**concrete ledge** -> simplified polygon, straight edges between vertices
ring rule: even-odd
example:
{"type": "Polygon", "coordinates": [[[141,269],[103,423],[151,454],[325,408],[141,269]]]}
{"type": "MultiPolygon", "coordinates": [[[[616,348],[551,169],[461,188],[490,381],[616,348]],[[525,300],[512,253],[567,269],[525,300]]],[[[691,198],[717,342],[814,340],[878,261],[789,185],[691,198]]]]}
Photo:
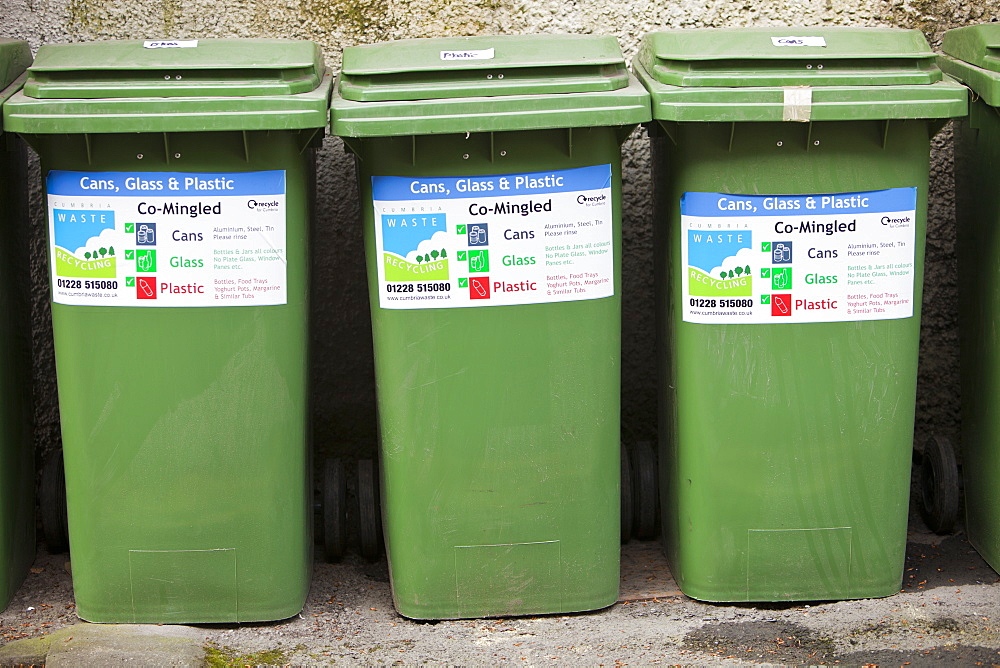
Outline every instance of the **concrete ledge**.
{"type": "Polygon", "coordinates": [[[204,666],[205,654],[203,633],[193,627],[158,625],[106,625],[82,623],[62,629],[44,637],[15,641],[0,648],[0,666],[43,664],[49,667],[94,665],[107,666],[142,665],[173,666],[204,666]]]}

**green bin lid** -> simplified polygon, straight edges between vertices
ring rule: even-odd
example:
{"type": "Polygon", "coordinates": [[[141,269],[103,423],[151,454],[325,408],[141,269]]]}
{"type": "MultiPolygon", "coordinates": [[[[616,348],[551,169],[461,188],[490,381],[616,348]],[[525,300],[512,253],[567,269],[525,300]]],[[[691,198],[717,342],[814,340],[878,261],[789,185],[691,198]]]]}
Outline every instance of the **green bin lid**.
{"type": "Polygon", "coordinates": [[[303,40],[255,39],[211,39],[179,41],[113,41],[43,46],[39,50],[23,88],[3,109],[9,129],[25,133],[87,133],[294,129],[324,127],[330,83],[318,44],[303,40]]]}
{"type": "Polygon", "coordinates": [[[638,77],[651,92],[655,119],[683,121],[707,121],[858,120],[916,118],[943,118],[964,115],[966,101],[961,86],[943,76],[923,35],[917,30],[870,28],[785,28],[697,29],[654,32],[644,36],[632,65],[638,77]]]}
{"type": "Polygon", "coordinates": [[[508,35],[404,40],[345,48],[341,73],[333,95],[331,118],[333,133],[346,137],[387,136],[570,127],[630,125],[650,120],[647,92],[628,73],[621,50],[614,36],[568,35],[508,35]]]}
{"type": "Polygon", "coordinates": [[[946,31],[941,48],[945,55],[939,59],[939,65],[945,72],[966,84],[979,96],[992,106],[1000,106],[1000,23],[971,26],[946,31]]]}
{"type": "MultiPolygon", "coordinates": [[[[0,38],[0,104],[2,104],[17,91],[21,84],[24,72],[31,63],[32,59],[30,49],[27,42],[20,40],[0,38]]],[[[0,132],[3,128],[2,121],[0,123],[0,132]]]]}

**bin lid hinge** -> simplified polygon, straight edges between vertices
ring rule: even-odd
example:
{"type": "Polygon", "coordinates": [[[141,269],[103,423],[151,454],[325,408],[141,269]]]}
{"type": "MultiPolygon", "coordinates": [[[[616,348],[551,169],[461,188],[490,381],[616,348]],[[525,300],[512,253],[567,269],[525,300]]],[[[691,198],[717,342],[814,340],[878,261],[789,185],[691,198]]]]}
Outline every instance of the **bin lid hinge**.
{"type": "Polygon", "coordinates": [[[731,121],[730,126],[729,140],[728,147],[728,151],[732,153],[735,138],[736,130],[736,123],[731,121]]]}
{"type": "Polygon", "coordinates": [[[573,155],[573,128],[567,128],[567,156],[572,159],[573,155]]]}
{"type": "Polygon", "coordinates": [[[83,136],[86,151],[87,159],[87,164],[92,164],[92,146],[91,139],[89,134],[84,133],[83,136]]]}
{"type": "Polygon", "coordinates": [[[812,146],[814,145],[812,139],[813,122],[808,120],[807,124],[806,143],[806,151],[809,151],[812,146]]]}
{"type": "Polygon", "coordinates": [[[161,134],[163,134],[163,138],[165,154],[165,161],[169,164],[172,158],[170,144],[169,133],[165,132],[161,134]]]}
{"type": "MultiPolygon", "coordinates": [[[[417,164],[417,135],[411,135],[411,165],[416,166],[417,164]]],[[[468,132],[467,135],[468,138],[468,132]]]]}

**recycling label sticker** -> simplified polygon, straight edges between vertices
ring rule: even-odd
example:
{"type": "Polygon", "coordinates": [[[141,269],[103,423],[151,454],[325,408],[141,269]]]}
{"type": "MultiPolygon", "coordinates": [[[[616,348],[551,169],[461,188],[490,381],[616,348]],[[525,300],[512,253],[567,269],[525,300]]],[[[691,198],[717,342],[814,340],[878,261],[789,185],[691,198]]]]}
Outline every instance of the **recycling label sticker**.
{"type": "Polygon", "coordinates": [[[390,309],[453,308],[529,304],[596,299],[614,295],[613,201],[611,164],[545,172],[459,177],[422,177],[372,176],[372,189],[380,307],[390,309]]]}
{"type": "Polygon", "coordinates": [[[894,319],[912,317],[915,281],[916,187],[905,187],[865,192],[804,195],[742,195],[700,192],[684,192],[681,201],[681,253],[682,319],[687,322],[708,324],[799,323],[894,319]]]}
{"type": "Polygon", "coordinates": [[[46,177],[53,302],[67,305],[157,307],[252,306],[286,304],[286,249],[285,172],[281,170],[240,173],[122,172],[80,172],[53,170],[46,177]]]}

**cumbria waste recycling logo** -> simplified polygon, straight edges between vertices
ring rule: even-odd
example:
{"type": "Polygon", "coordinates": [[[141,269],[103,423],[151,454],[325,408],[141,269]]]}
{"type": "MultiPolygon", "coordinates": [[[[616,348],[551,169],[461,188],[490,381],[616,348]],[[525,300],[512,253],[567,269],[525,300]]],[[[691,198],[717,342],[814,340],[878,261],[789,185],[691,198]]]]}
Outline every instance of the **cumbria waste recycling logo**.
{"type": "Polygon", "coordinates": [[[687,248],[688,252],[688,291],[690,295],[708,297],[753,296],[751,262],[754,255],[752,248],[752,234],[750,230],[728,231],[723,232],[717,231],[688,230],[687,248]]]}
{"type": "Polygon", "coordinates": [[[447,235],[446,218],[444,213],[411,215],[382,214],[381,219],[383,262],[386,281],[421,281],[449,279],[449,260],[446,248],[447,235]]]}
{"type": "Polygon", "coordinates": [[[53,217],[55,256],[55,275],[66,277],[99,278],[116,278],[116,251],[113,245],[116,239],[114,211],[105,210],[68,210],[54,209],[52,213],[53,217]]]}

